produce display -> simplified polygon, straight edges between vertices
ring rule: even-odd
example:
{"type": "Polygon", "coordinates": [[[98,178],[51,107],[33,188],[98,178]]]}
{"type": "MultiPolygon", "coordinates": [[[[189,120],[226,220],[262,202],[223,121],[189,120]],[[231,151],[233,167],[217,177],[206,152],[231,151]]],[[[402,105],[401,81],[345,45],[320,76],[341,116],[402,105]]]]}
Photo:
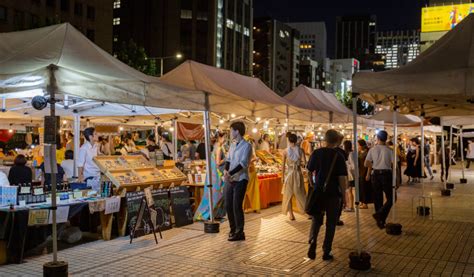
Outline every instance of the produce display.
{"type": "Polygon", "coordinates": [[[256,155],[264,164],[271,165],[281,165],[283,162],[283,157],[280,153],[276,152],[277,153],[273,154],[265,150],[258,150],[256,151],[256,155]]]}

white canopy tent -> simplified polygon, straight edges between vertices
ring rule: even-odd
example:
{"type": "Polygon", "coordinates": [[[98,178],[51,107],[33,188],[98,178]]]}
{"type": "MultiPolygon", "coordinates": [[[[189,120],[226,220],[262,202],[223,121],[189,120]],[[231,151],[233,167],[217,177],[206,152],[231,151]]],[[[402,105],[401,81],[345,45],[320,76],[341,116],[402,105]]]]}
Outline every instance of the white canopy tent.
{"type": "MultiPolygon", "coordinates": [[[[289,102],[278,95],[269,88],[259,79],[238,74],[231,71],[218,68],[192,61],[187,61],[165,75],[160,79],[168,84],[186,88],[193,91],[203,91],[209,93],[209,103],[210,111],[225,114],[233,113],[238,115],[254,117],[286,119],[292,119],[313,122],[329,122],[330,119],[328,114],[303,109],[295,107],[289,102]]],[[[344,118],[339,121],[343,123],[348,120],[344,118]]]]}
{"type": "Polygon", "coordinates": [[[32,96],[47,93],[47,87],[50,83],[53,73],[57,90],[57,94],[68,95],[92,100],[167,108],[185,108],[191,110],[204,110],[204,94],[196,91],[192,92],[169,85],[164,84],[157,78],[146,75],[124,64],[97,46],[76,29],[70,23],[66,23],[37,29],[0,34],[0,94],[13,93],[18,93],[9,97],[21,97],[32,96]]]}
{"type": "Polygon", "coordinates": [[[350,117],[352,113],[350,110],[337,100],[334,94],[331,94],[318,89],[310,88],[303,85],[299,85],[299,86],[289,93],[284,97],[288,101],[295,106],[309,110],[333,112],[338,114],[345,115],[350,117]]]}
{"type": "Polygon", "coordinates": [[[397,69],[381,72],[358,72],[353,79],[353,91],[363,94],[361,97],[373,103],[378,103],[390,106],[399,106],[402,113],[419,113],[428,116],[463,115],[474,114],[472,100],[474,100],[474,15],[471,14],[414,60],[408,64],[397,69]]]}
{"type": "MultiPolygon", "coordinates": [[[[421,122],[421,120],[418,116],[399,114],[401,113],[396,112],[396,121],[397,125],[404,125],[419,126],[421,122]]],[[[371,119],[384,122],[386,124],[393,124],[395,120],[394,119],[394,113],[391,111],[385,110],[383,110],[370,117],[371,119]]]]}

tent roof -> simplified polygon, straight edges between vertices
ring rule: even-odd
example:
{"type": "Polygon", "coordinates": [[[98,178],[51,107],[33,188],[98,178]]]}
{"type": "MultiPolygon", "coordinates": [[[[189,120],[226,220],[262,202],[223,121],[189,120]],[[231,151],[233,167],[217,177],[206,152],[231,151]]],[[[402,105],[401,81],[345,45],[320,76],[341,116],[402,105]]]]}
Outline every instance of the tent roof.
{"type": "Polygon", "coordinates": [[[320,111],[325,111],[338,113],[343,114],[352,114],[352,112],[346,107],[337,100],[334,94],[328,93],[321,90],[307,87],[303,85],[300,85],[284,97],[287,100],[293,105],[304,109],[320,111]]]}
{"type": "Polygon", "coordinates": [[[45,91],[50,80],[50,65],[54,65],[58,68],[54,72],[59,93],[77,96],[82,98],[103,101],[168,108],[182,108],[192,110],[204,110],[204,96],[202,92],[188,91],[160,82],[158,78],[148,76],[132,68],[118,60],[89,40],[69,23],[65,23],[37,29],[0,34],[0,94],[27,91],[39,94],[45,91]]]}
{"type": "MultiPolygon", "coordinates": [[[[421,120],[419,117],[411,115],[407,115],[401,114],[397,112],[396,114],[397,118],[397,125],[420,125],[421,120]]],[[[372,116],[371,115],[371,119],[379,121],[383,121],[385,124],[390,123],[388,124],[393,124],[393,112],[388,110],[383,110],[372,116]]]]}
{"type": "Polygon", "coordinates": [[[182,87],[195,91],[203,91],[209,93],[210,111],[229,114],[234,113],[239,115],[269,118],[277,118],[284,119],[288,117],[292,119],[321,122],[329,122],[329,117],[327,114],[306,110],[292,106],[288,101],[278,95],[269,88],[259,79],[246,76],[230,71],[188,60],[163,76],[161,80],[166,83],[182,87]]]}
{"type": "Polygon", "coordinates": [[[398,103],[403,113],[424,112],[428,115],[462,115],[474,113],[473,105],[466,101],[474,98],[474,15],[471,14],[410,63],[397,69],[381,72],[358,72],[353,79],[353,91],[364,94],[363,98],[375,103],[381,103],[394,106],[394,96],[398,96],[398,103]]]}
{"type": "Polygon", "coordinates": [[[442,116],[441,118],[440,116],[442,126],[463,126],[463,128],[468,129],[474,128],[474,116],[442,116]]]}

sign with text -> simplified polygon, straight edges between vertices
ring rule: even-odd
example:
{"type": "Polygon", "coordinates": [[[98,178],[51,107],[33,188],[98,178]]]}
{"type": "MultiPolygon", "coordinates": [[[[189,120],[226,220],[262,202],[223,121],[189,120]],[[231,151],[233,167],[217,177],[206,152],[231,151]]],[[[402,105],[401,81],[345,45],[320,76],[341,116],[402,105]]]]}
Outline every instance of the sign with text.
{"type": "MultiPolygon", "coordinates": [[[[56,212],[56,222],[59,223],[63,223],[67,222],[69,213],[69,206],[58,206],[56,212]]],[[[52,216],[53,211],[51,210],[50,210],[48,223],[52,225],[52,221],[53,215],[52,216]]]]}
{"type": "Polygon", "coordinates": [[[471,13],[474,11],[474,4],[470,3],[468,4],[450,5],[442,6],[438,6],[422,8],[422,15],[421,32],[429,32],[448,31],[452,29],[471,13]]]}
{"type": "Polygon", "coordinates": [[[38,210],[30,210],[29,213],[28,222],[28,226],[40,225],[44,225],[48,224],[49,214],[49,210],[45,209],[40,209],[38,210]]]}
{"type": "Polygon", "coordinates": [[[116,213],[120,211],[120,197],[111,197],[105,199],[105,212],[106,216],[108,214],[116,213]]]}
{"type": "Polygon", "coordinates": [[[193,213],[192,208],[190,203],[188,187],[184,186],[170,188],[170,195],[171,205],[173,213],[175,219],[175,223],[176,227],[178,227],[193,224],[193,213]]]}

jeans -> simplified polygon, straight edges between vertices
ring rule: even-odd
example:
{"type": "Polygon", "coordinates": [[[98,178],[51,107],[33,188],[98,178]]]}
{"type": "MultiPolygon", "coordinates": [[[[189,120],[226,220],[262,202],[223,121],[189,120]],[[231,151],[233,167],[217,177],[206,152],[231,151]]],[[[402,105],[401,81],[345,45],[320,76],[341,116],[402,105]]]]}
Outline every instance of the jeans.
{"type": "Polygon", "coordinates": [[[371,177],[371,181],[374,194],[374,200],[375,212],[380,218],[384,223],[389,213],[392,206],[393,199],[392,180],[392,175],[391,171],[386,171],[382,173],[373,174],[371,177]],[[383,204],[383,194],[385,194],[386,200],[385,204],[383,204]]]}
{"type": "Polygon", "coordinates": [[[245,196],[248,180],[244,180],[236,182],[231,182],[225,186],[225,205],[228,217],[230,228],[231,233],[239,233],[243,232],[244,228],[244,222],[243,201],[245,196]]]}
{"type": "Polygon", "coordinates": [[[323,249],[324,253],[330,253],[332,248],[332,244],[335,234],[336,224],[338,220],[341,207],[342,199],[338,197],[333,197],[329,198],[326,198],[322,204],[322,211],[312,217],[312,221],[309,239],[310,242],[316,242],[319,232],[321,226],[322,226],[325,213],[326,213],[326,230],[325,237],[323,245],[323,249]]]}
{"type": "Polygon", "coordinates": [[[425,158],[425,166],[427,169],[430,176],[433,176],[432,170],[431,168],[429,155],[426,155],[425,158]]]}

